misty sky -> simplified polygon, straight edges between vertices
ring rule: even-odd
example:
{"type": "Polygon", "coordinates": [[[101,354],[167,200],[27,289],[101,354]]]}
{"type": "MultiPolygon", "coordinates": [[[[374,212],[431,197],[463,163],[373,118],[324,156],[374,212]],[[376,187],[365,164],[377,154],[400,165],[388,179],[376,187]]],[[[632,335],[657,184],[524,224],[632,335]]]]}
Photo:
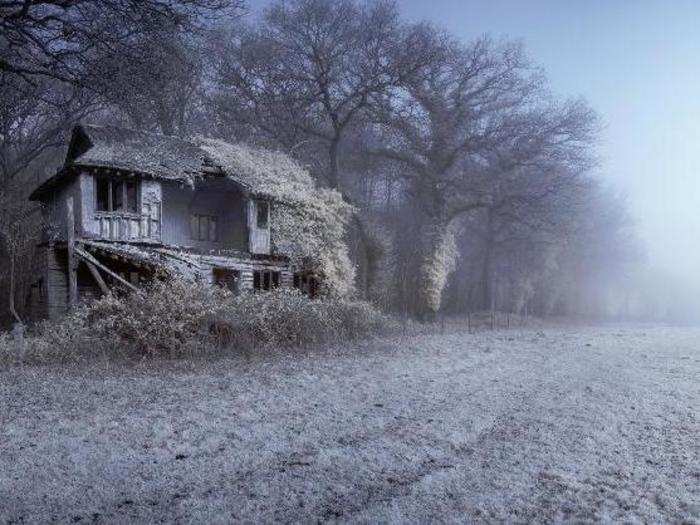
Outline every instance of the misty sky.
{"type": "MultiPolygon", "coordinates": [[[[603,162],[599,174],[628,196],[632,212],[652,263],[696,283],[700,283],[700,57],[700,0],[398,0],[402,13],[409,20],[431,20],[464,40],[469,40],[483,33],[522,39],[533,60],[545,68],[554,92],[563,96],[583,95],[601,115],[606,125],[601,147],[603,162]]],[[[250,0],[254,9],[266,4],[265,0],[250,0]]]]}

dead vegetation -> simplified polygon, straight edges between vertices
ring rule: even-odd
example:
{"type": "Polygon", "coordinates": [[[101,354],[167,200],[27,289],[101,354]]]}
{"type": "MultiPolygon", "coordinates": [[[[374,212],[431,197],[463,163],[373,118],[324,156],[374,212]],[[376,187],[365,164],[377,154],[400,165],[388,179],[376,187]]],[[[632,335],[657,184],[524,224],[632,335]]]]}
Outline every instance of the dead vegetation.
{"type": "Polygon", "coordinates": [[[381,333],[393,326],[393,322],[368,303],[348,299],[332,298],[312,299],[296,290],[279,288],[269,292],[233,294],[226,289],[188,281],[175,279],[166,281],[155,281],[142,291],[121,296],[111,294],[77,309],[58,321],[48,321],[38,324],[20,347],[10,333],[0,333],[0,365],[107,360],[135,357],[184,357],[215,352],[222,353],[273,347],[296,347],[364,338],[381,333]]]}

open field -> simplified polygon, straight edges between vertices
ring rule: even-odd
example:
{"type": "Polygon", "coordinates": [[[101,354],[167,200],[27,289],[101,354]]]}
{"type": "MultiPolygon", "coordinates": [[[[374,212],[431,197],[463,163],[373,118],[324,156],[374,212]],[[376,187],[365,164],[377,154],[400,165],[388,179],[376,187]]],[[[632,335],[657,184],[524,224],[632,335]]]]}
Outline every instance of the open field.
{"type": "Polygon", "coordinates": [[[573,328],[385,339],[350,348],[204,361],[124,365],[66,371],[38,368],[0,372],[0,522],[151,522],[310,521],[375,522],[476,521],[497,522],[609,520],[700,523],[700,330],[661,328],[573,328]]]}

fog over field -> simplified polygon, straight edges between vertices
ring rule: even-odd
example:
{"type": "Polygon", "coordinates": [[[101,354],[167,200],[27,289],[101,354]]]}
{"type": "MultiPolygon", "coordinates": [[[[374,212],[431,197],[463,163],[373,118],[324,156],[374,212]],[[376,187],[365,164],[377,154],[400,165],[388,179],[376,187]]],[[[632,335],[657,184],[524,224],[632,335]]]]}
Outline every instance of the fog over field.
{"type": "Polygon", "coordinates": [[[643,243],[648,270],[637,284],[660,294],[672,290],[683,306],[680,316],[700,320],[700,75],[700,37],[696,22],[700,16],[700,4],[692,0],[626,2],[622,1],[560,2],[554,0],[473,2],[402,0],[401,4],[416,19],[427,18],[466,38],[482,32],[522,38],[536,59],[546,70],[554,90],[561,93],[579,94],[587,98],[602,115],[606,127],[600,141],[601,162],[597,175],[627,197],[638,236],[643,243]]]}

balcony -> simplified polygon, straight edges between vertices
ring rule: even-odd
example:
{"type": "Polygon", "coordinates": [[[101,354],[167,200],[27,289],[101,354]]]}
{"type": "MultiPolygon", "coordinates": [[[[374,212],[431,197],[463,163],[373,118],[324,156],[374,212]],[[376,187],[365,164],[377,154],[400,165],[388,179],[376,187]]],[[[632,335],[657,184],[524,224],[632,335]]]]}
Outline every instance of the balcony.
{"type": "Polygon", "coordinates": [[[94,217],[97,227],[98,237],[101,239],[117,241],[131,241],[154,242],[160,241],[161,235],[160,221],[157,215],[152,213],[145,213],[141,214],[130,212],[96,212],[94,217]]]}

